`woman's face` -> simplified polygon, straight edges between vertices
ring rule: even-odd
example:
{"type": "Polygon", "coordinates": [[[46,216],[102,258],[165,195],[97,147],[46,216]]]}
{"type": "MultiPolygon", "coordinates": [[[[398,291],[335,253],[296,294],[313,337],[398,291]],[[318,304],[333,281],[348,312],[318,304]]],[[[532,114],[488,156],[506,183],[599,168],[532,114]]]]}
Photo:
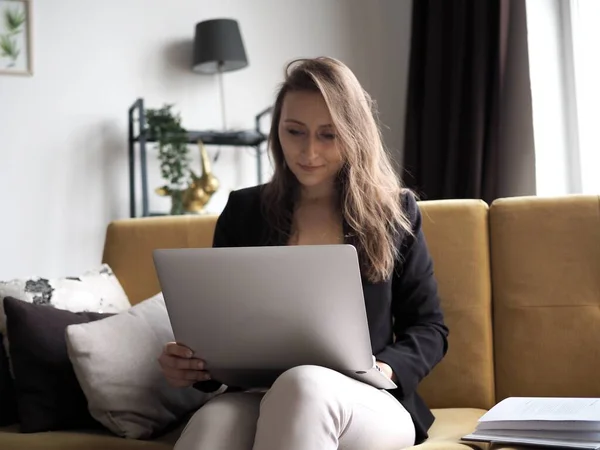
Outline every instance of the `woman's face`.
{"type": "Polygon", "coordinates": [[[343,164],[343,160],[338,141],[329,110],[324,99],[320,93],[308,91],[288,92],[284,97],[279,125],[279,136],[286,164],[303,187],[311,189],[328,189],[333,186],[335,179],[343,164]]]}

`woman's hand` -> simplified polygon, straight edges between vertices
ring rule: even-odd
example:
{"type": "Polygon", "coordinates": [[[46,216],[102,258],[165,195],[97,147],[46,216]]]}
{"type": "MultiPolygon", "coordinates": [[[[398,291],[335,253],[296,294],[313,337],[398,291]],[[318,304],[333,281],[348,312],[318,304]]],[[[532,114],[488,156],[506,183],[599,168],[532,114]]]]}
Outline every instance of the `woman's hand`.
{"type": "Polygon", "coordinates": [[[393,371],[391,367],[387,364],[380,361],[377,361],[376,363],[382,373],[387,376],[390,380],[395,382],[395,376],[393,371]]]}
{"type": "Polygon", "coordinates": [[[193,358],[193,352],[188,348],[175,342],[171,342],[166,344],[161,355],[158,360],[165,377],[172,386],[179,387],[188,387],[199,381],[205,381],[210,379],[210,374],[205,369],[205,363],[202,359],[193,358]]]}

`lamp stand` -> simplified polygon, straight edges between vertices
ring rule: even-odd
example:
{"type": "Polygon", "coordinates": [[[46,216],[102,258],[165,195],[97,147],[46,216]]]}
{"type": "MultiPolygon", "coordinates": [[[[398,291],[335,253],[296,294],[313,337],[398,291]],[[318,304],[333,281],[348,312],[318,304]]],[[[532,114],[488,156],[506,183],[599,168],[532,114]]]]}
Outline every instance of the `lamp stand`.
{"type": "MultiPolygon", "coordinates": [[[[220,101],[221,112],[222,128],[223,132],[227,130],[226,112],[225,99],[223,77],[223,72],[222,67],[223,63],[221,60],[218,64],[217,78],[219,87],[220,101]]],[[[220,156],[221,146],[218,146],[213,161],[216,162],[220,156]]]]}
{"type": "Polygon", "coordinates": [[[226,111],[224,90],[223,75],[222,67],[223,63],[219,62],[217,78],[218,78],[219,89],[220,95],[221,113],[222,125],[222,130],[225,131],[227,130],[226,111]]]}

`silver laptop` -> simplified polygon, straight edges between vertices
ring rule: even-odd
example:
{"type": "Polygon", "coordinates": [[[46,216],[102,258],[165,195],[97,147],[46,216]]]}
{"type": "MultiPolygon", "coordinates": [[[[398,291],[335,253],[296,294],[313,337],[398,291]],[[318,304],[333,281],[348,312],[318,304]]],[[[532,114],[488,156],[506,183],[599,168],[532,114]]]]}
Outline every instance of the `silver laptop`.
{"type": "Polygon", "coordinates": [[[204,359],[213,378],[227,385],[248,389],[267,388],[286,370],[301,365],[316,365],[329,368],[381,389],[393,389],[397,386],[377,369],[372,352],[356,248],[349,245],[320,245],[316,246],[286,246],[186,249],[158,249],[152,254],[176,341],[192,348],[198,358],[204,359]]]}

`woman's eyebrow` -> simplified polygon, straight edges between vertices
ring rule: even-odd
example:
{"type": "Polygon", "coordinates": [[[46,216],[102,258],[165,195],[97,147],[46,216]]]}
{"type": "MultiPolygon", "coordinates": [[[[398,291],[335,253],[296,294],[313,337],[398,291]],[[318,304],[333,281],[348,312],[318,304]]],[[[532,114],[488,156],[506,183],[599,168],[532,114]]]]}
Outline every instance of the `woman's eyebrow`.
{"type": "MultiPolygon", "coordinates": [[[[284,122],[288,122],[295,123],[301,125],[306,126],[306,124],[298,120],[294,119],[285,119],[284,122]]],[[[318,126],[321,128],[328,127],[332,127],[332,124],[326,123],[328,124],[324,124],[318,126]]]]}

